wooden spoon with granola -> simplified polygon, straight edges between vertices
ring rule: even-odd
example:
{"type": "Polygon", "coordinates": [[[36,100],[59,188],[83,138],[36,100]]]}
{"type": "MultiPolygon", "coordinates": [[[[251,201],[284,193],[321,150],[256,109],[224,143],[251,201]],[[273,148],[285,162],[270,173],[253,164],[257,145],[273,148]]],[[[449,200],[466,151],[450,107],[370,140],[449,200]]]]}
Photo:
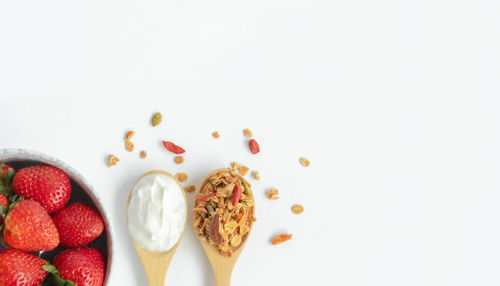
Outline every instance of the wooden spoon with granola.
{"type": "Polygon", "coordinates": [[[234,266],[244,247],[252,228],[253,222],[256,220],[254,215],[255,211],[255,204],[251,186],[244,178],[231,169],[219,169],[210,173],[201,183],[195,196],[194,210],[194,232],[199,235],[200,242],[212,266],[215,276],[216,282],[216,286],[229,286],[231,281],[231,276],[234,266]]]}

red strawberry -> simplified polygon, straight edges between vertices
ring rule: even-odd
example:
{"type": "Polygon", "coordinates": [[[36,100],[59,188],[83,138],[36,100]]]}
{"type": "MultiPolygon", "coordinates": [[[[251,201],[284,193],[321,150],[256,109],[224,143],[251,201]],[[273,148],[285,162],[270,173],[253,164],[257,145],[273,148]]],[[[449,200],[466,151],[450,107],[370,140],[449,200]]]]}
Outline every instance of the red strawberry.
{"type": "Polygon", "coordinates": [[[52,166],[45,165],[43,166],[33,166],[21,169],[15,175],[13,183],[13,189],[17,195],[22,196],[26,199],[32,199],[40,203],[49,213],[53,213],[62,208],[68,201],[71,195],[71,185],[69,177],[62,171],[52,166]]]}
{"type": "Polygon", "coordinates": [[[15,173],[14,169],[8,165],[3,163],[0,163],[0,194],[5,195],[3,196],[8,197],[13,193],[12,188],[12,184],[15,173]]]}
{"type": "Polygon", "coordinates": [[[103,284],[104,274],[104,259],[101,251],[93,248],[78,248],[74,249],[69,249],[58,254],[54,260],[54,265],[57,269],[61,278],[65,280],[70,280],[79,286],[100,286],[103,284]]]}
{"type": "Polygon", "coordinates": [[[31,254],[14,249],[4,249],[0,251],[0,286],[14,286],[18,285],[29,286],[33,286],[40,285],[48,274],[42,267],[48,263],[40,258],[31,254]]]}
{"type": "Polygon", "coordinates": [[[62,247],[70,248],[82,247],[87,245],[99,236],[103,231],[104,227],[104,223],[100,215],[93,208],[81,203],[73,203],[55,213],[53,217],[53,220],[58,230],[62,247]]]}
{"type": "Polygon", "coordinates": [[[1,227],[3,220],[3,219],[7,212],[8,208],[8,201],[6,197],[4,195],[0,194],[0,227],[1,227]]]}
{"type": "Polygon", "coordinates": [[[29,252],[51,250],[55,248],[59,245],[59,235],[56,227],[52,219],[45,209],[37,202],[30,200],[23,200],[16,203],[5,219],[3,234],[3,239],[6,244],[13,248],[29,252]]]}

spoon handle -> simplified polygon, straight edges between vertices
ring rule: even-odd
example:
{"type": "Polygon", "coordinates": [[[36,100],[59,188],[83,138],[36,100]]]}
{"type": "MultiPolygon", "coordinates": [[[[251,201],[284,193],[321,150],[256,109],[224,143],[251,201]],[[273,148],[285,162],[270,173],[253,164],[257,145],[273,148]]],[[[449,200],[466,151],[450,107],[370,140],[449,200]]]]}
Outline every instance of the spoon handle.
{"type": "Polygon", "coordinates": [[[163,286],[168,268],[176,249],[176,246],[171,250],[167,252],[159,253],[149,252],[141,248],[136,245],[136,248],[145,270],[148,281],[148,286],[163,286]]]}
{"type": "Polygon", "coordinates": [[[231,284],[231,272],[230,272],[228,273],[227,273],[216,275],[216,286],[230,286],[231,284]]]}
{"type": "Polygon", "coordinates": [[[219,264],[212,265],[216,282],[216,286],[230,286],[231,284],[231,279],[233,267],[235,265],[221,263],[217,263],[219,264]]]}

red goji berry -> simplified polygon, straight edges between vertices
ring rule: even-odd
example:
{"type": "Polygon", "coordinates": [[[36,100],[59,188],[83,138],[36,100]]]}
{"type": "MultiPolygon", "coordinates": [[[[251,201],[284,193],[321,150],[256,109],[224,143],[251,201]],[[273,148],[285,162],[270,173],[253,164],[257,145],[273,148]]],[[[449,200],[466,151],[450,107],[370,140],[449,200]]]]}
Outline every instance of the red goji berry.
{"type": "Polygon", "coordinates": [[[210,193],[212,194],[208,194],[203,196],[196,201],[196,203],[198,203],[203,202],[216,195],[216,193],[210,193]]]}
{"type": "Polygon", "coordinates": [[[252,154],[256,154],[260,152],[260,148],[259,145],[256,140],[252,139],[250,140],[249,141],[249,147],[252,154]]]}
{"type": "Polygon", "coordinates": [[[182,147],[178,146],[171,142],[165,141],[163,141],[163,146],[169,151],[175,154],[180,154],[185,153],[185,151],[182,147]]]}
{"type": "Polygon", "coordinates": [[[234,207],[238,203],[240,199],[242,194],[242,190],[240,186],[237,184],[236,184],[233,190],[232,198],[231,201],[234,207]]]}

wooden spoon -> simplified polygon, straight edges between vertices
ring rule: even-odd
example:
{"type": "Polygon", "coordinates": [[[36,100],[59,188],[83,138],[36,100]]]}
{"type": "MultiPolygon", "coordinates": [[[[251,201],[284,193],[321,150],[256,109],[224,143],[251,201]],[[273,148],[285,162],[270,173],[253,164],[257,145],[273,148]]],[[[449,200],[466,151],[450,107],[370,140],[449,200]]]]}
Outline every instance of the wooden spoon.
{"type": "MultiPolygon", "coordinates": [[[[215,246],[211,245],[205,240],[199,237],[200,242],[204,250],[204,251],[210,262],[214,273],[216,282],[216,286],[230,286],[231,280],[232,271],[244,247],[252,229],[253,221],[250,220],[249,231],[242,238],[240,245],[233,252],[232,256],[228,258],[221,255],[215,246]]],[[[230,169],[219,169],[214,171],[207,175],[198,188],[197,193],[201,192],[205,184],[209,182],[210,177],[220,172],[230,172],[230,169]]],[[[255,205],[250,208],[249,215],[253,215],[255,210],[255,205]]],[[[237,175],[242,181],[246,181],[241,175],[237,175]]],[[[250,189],[250,191],[253,199],[253,194],[250,189]]],[[[194,205],[196,207],[196,200],[194,205]]]]}
{"type": "MultiPolygon", "coordinates": [[[[148,286],[163,286],[167,271],[170,263],[182,238],[185,227],[184,223],[184,228],[182,233],[178,241],[170,250],[163,252],[152,252],[142,248],[137,244],[133,238],[132,239],[133,243],[140,258],[143,264],[148,280],[148,286]]],[[[164,171],[158,170],[153,170],[142,175],[134,184],[129,193],[127,204],[127,211],[129,206],[131,197],[132,191],[137,183],[145,176],[156,173],[161,174],[167,175],[171,177],[176,181],[183,193],[184,199],[186,203],[186,215],[187,213],[187,205],[186,196],[184,191],[182,187],[176,179],[169,173],[164,171]]],[[[127,212],[127,223],[128,221],[128,210],[127,212]]]]}

